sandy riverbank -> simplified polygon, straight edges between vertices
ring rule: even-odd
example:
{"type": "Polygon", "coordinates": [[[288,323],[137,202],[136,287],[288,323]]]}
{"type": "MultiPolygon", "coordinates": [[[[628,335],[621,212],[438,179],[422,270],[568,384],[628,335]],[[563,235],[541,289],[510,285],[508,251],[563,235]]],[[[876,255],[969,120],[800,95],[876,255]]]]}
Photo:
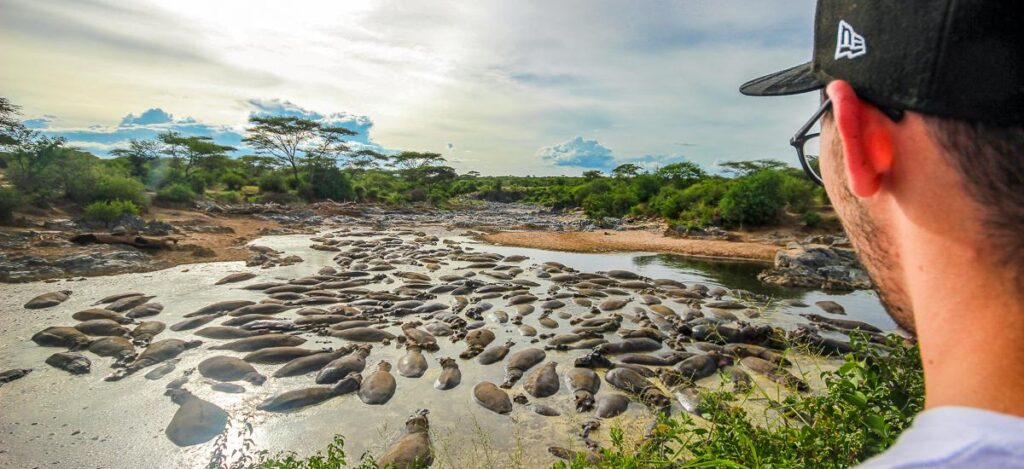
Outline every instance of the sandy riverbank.
{"type": "Polygon", "coordinates": [[[502,232],[482,235],[481,240],[495,244],[575,252],[594,252],[639,251],[675,253],[694,257],[753,261],[771,263],[779,247],[774,245],[750,242],[686,239],[667,237],[661,234],[645,231],[600,231],[578,232],[526,231],[502,232]]]}

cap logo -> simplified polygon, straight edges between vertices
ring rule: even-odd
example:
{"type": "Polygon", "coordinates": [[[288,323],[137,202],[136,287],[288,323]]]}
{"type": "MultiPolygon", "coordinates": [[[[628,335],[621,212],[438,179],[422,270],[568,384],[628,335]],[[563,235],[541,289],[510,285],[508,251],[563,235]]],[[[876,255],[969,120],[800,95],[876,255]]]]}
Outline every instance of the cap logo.
{"type": "Polygon", "coordinates": [[[852,26],[843,20],[839,21],[835,61],[844,58],[852,59],[866,54],[867,50],[865,39],[852,28],[852,26]]]}

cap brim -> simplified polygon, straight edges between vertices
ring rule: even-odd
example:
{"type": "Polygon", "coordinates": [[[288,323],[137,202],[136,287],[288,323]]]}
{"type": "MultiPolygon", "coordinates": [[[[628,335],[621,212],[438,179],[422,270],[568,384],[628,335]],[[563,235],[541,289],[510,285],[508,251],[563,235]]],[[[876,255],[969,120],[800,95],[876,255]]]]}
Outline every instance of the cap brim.
{"type": "Polygon", "coordinates": [[[811,61],[803,64],[749,81],[740,87],[740,92],[745,95],[752,96],[780,96],[804,93],[823,88],[825,84],[820,82],[813,74],[811,70],[811,61]]]}

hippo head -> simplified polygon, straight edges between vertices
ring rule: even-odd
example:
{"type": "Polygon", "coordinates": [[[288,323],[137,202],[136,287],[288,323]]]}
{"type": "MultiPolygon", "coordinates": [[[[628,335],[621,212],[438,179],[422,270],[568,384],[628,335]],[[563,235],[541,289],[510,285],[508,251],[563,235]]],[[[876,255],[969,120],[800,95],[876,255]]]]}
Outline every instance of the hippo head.
{"type": "Polygon", "coordinates": [[[409,433],[426,433],[429,429],[429,423],[427,417],[429,410],[425,409],[420,409],[406,420],[406,431],[409,433]]]}
{"type": "Polygon", "coordinates": [[[357,372],[351,372],[331,387],[332,391],[338,394],[344,394],[353,392],[359,388],[362,382],[362,375],[357,372]]]}
{"type": "Polygon", "coordinates": [[[690,384],[690,380],[686,378],[683,374],[678,371],[671,369],[660,369],[658,372],[658,377],[667,387],[671,388],[685,384],[690,384]]]}
{"type": "Polygon", "coordinates": [[[445,357],[447,358],[442,358],[438,359],[439,363],[442,367],[443,368],[457,368],[457,364],[455,360],[452,358],[445,357]]]}
{"type": "Polygon", "coordinates": [[[592,409],[595,403],[593,394],[585,390],[577,390],[574,394],[575,405],[578,412],[586,412],[592,409]]]}
{"type": "Polygon", "coordinates": [[[580,357],[575,360],[574,366],[584,368],[611,368],[612,364],[610,360],[602,354],[596,350],[583,357],[580,357]]]}
{"type": "Polygon", "coordinates": [[[255,385],[262,385],[266,380],[265,376],[255,372],[250,372],[243,377],[243,380],[255,385]]]}
{"type": "Polygon", "coordinates": [[[382,360],[377,364],[378,371],[390,372],[392,368],[392,366],[388,361],[384,360],[382,360]]]}
{"type": "Polygon", "coordinates": [[[653,409],[660,411],[667,409],[671,406],[671,399],[659,389],[654,387],[650,387],[643,390],[640,394],[641,401],[653,409]]]}

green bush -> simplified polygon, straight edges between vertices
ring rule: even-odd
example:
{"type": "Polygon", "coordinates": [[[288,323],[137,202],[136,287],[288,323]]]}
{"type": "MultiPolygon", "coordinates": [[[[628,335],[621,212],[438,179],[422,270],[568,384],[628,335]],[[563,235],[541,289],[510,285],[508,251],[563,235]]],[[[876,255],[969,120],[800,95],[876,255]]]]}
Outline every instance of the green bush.
{"type": "Polygon", "coordinates": [[[218,192],[208,193],[206,196],[218,202],[232,204],[237,204],[242,203],[244,199],[243,195],[239,192],[235,191],[227,191],[223,192],[218,192]]]}
{"type": "Polygon", "coordinates": [[[224,187],[230,190],[235,191],[239,190],[248,183],[247,179],[243,175],[236,173],[230,172],[225,174],[220,178],[220,182],[224,185],[224,187]]]}
{"type": "Polygon", "coordinates": [[[310,201],[330,199],[336,201],[353,200],[355,193],[351,179],[347,175],[337,168],[332,167],[330,168],[318,168],[311,171],[309,175],[308,182],[303,180],[298,189],[299,195],[310,201]]]}
{"type": "Polygon", "coordinates": [[[816,228],[821,227],[824,221],[820,214],[812,210],[804,213],[800,216],[804,225],[810,228],[816,228]]]}
{"type": "Polygon", "coordinates": [[[258,178],[257,184],[261,192],[268,193],[286,193],[288,189],[284,178],[281,174],[274,172],[267,173],[258,178]]]}
{"type": "Polygon", "coordinates": [[[145,193],[145,188],[143,184],[136,179],[124,176],[109,175],[105,175],[98,178],[96,185],[91,194],[90,201],[112,201],[119,200],[132,202],[135,207],[140,208],[145,208],[148,204],[148,199],[145,193]]]}
{"type": "Polygon", "coordinates": [[[82,217],[87,221],[96,222],[101,222],[108,225],[118,220],[125,215],[139,215],[139,209],[133,202],[124,200],[114,200],[110,201],[97,201],[85,206],[82,217]]]}
{"type": "Polygon", "coordinates": [[[293,194],[285,192],[281,193],[273,192],[267,192],[258,196],[259,203],[274,203],[284,205],[297,203],[302,201],[299,197],[293,194]]]}
{"type": "Polygon", "coordinates": [[[0,187],[0,223],[11,223],[13,220],[13,211],[20,206],[22,202],[22,198],[19,192],[14,187],[0,187]]]}
{"type": "Polygon", "coordinates": [[[174,183],[164,187],[157,192],[156,199],[161,202],[180,204],[193,202],[196,198],[196,194],[191,187],[183,183],[174,183]]]}
{"type": "Polygon", "coordinates": [[[786,203],[782,189],[785,176],[774,170],[763,170],[748,176],[742,177],[727,191],[719,204],[719,209],[724,222],[733,226],[760,226],[770,224],[777,221],[786,203]]]}
{"type": "Polygon", "coordinates": [[[782,187],[782,192],[788,206],[793,212],[800,213],[804,213],[813,208],[816,204],[816,185],[805,177],[795,177],[786,175],[782,187]]]}

